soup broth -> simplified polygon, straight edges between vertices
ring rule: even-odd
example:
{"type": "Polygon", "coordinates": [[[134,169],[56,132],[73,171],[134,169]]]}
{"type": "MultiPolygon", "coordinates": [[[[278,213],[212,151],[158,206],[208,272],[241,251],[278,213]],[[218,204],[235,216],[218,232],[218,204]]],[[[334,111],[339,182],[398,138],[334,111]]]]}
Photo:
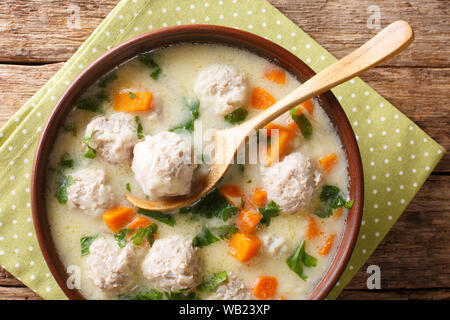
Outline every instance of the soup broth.
{"type": "Polygon", "coordinates": [[[208,171],[208,160],[214,155],[205,153],[207,145],[212,146],[215,131],[233,126],[255,115],[300,85],[296,78],[275,64],[248,51],[226,46],[209,44],[182,44],[153,51],[122,64],[94,85],[81,97],[68,117],[55,143],[48,167],[47,204],[51,233],[61,260],[66,267],[77,266],[81,271],[81,293],[88,299],[174,298],[174,294],[192,295],[204,299],[306,299],[328,269],[341,239],[349,207],[347,162],[339,136],[318,102],[313,99],[268,125],[267,130],[258,135],[259,142],[268,139],[268,154],[254,163],[234,164],[214,191],[206,205],[161,214],[158,219],[144,214],[125,200],[127,192],[143,199],[156,199],[166,196],[181,195],[201,183],[201,179],[208,171]],[[173,154],[160,154],[190,145],[196,135],[201,136],[203,152],[188,156],[195,164],[172,164],[173,154]],[[141,227],[133,228],[136,219],[147,220],[141,227]],[[177,166],[173,180],[165,174],[177,166]],[[278,159],[270,160],[273,150],[277,150],[278,159]],[[157,225],[157,231],[148,226],[157,225]],[[137,234],[144,237],[140,243],[137,234]]]}

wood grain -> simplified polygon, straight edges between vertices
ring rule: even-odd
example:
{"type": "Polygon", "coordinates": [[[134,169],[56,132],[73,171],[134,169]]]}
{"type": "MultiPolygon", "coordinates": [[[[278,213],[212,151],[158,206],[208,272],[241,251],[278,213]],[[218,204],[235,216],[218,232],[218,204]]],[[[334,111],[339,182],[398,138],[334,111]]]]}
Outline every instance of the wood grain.
{"type": "MultiPolygon", "coordinates": [[[[368,6],[376,4],[380,9],[381,29],[397,19],[407,20],[414,28],[416,37],[414,45],[404,54],[386,63],[390,65],[401,66],[450,67],[450,49],[447,44],[450,36],[450,26],[448,18],[450,11],[448,0],[432,0],[422,1],[418,0],[402,1],[378,0],[342,0],[336,1],[318,0],[314,1],[270,0],[274,5],[305,31],[336,56],[342,57],[361,45],[378,31],[367,28],[367,21],[371,15],[367,11],[368,6]]],[[[0,29],[4,35],[0,38],[0,61],[54,62],[66,61],[76,50],[94,29],[119,1],[115,0],[92,1],[88,0],[73,0],[69,2],[62,0],[32,0],[28,1],[8,0],[0,2],[0,29]],[[70,17],[69,5],[77,5],[80,9],[80,29],[69,28],[66,23],[70,17]]]]}
{"type": "MultiPolygon", "coordinates": [[[[366,28],[368,16],[367,9],[369,5],[378,5],[381,11],[381,28],[398,19],[408,20],[415,32],[415,40],[412,46],[398,57],[365,74],[361,77],[446,148],[450,150],[450,109],[449,102],[450,82],[450,25],[449,20],[450,2],[446,0],[419,1],[359,0],[269,0],[306,32],[337,57],[343,57],[379,31],[366,28]]],[[[450,250],[447,245],[450,240],[450,205],[448,197],[450,190],[450,156],[448,152],[394,227],[340,296],[340,299],[450,299],[450,250]],[[370,290],[366,288],[367,266],[373,264],[380,265],[382,275],[382,290],[370,290]]],[[[118,0],[91,1],[87,0],[32,0],[28,1],[6,0],[0,2],[0,127],[63,65],[116,4],[118,0]],[[81,16],[81,29],[67,28],[68,5],[79,5],[81,16]]],[[[37,295],[0,267],[0,299],[40,299],[37,295]]]]}

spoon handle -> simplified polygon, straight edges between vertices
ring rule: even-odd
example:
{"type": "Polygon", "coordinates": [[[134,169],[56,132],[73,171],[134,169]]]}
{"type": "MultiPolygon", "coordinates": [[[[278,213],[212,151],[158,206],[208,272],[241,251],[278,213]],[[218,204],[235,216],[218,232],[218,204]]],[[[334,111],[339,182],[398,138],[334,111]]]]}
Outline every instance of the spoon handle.
{"type": "Polygon", "coordinates": [[[342,59],[336,62],[311,78],[296,89],[270,107],[242,125],[247,130],[256,130],[261,128],[282,114],[297,106],[302,102],[320,94],[358,75],[400,52],[407,47],[412,41],[414,37],[412,29],[407,22],[399,20],[387,26],[374,37],[363,45],[342,59]]]}

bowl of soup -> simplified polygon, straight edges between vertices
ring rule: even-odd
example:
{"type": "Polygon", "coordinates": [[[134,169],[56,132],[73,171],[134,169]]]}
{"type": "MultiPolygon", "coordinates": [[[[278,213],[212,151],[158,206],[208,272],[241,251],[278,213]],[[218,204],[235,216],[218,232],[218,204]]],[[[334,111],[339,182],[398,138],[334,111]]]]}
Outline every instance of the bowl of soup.
{"type": "Polygon", "coordinates": [[[185,208],[167,212],[154,212],[135,207],[127,201],[126,195],[153,200],[188,196],[200,188],[214,158],[214,133],[218,130],[238,125],[266,109],[315,73],[298,58],[276,44],[253,34],[221,26],[192,25],[167,28],[138,36],[110,50],[85,69],[69,86],[57,103],[43,131],[34,160],[32,183],[32,211],[37,237],[47,264],[64,293],[71,299],[131,299],[152,300],[189,298],[228,300],[289,299],[324,299],[336,283],[351,255],[360,225],[363,203],[363,176],[360,156],[355,137],[345,113],[330,91],[305,102],[273,121],[250,137],[217,187],[199,201],[185,208]]]}

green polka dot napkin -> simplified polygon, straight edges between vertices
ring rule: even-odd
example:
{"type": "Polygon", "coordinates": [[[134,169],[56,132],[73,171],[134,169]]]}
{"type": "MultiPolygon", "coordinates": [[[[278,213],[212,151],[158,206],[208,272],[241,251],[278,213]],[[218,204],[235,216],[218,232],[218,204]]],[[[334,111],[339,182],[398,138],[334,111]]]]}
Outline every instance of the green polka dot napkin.
{"type": "MultiPolygon", "coordinates": [[[[85,67],[110,48],[141,33],[167,26],[196,23],[225,25],[238,28],[264,36],[291,51],[317,72],[334,62],[335,58],[265,0],[194,0],[188,1],[166,0],[122,0],[59,72],[24,105],[7,123],[0,132],[0,264],[45,299],[66,299],[50,274],[41,254],[33,229],[30,206],[30,177],[33,157],[41,129],[58,98],[70,83],[85,67]]],[[[365,177],[365,206],[362,226],[355,249],[347,268],[336,286],[329,295],[329,299],[335,299],[341,291],[368,258],[401,214],[441,158],[445,150],[387,101],[360,79],[356,78],[336,87],[333,91],[345,110],[355,130],[362,155],[365,177]]]]}

